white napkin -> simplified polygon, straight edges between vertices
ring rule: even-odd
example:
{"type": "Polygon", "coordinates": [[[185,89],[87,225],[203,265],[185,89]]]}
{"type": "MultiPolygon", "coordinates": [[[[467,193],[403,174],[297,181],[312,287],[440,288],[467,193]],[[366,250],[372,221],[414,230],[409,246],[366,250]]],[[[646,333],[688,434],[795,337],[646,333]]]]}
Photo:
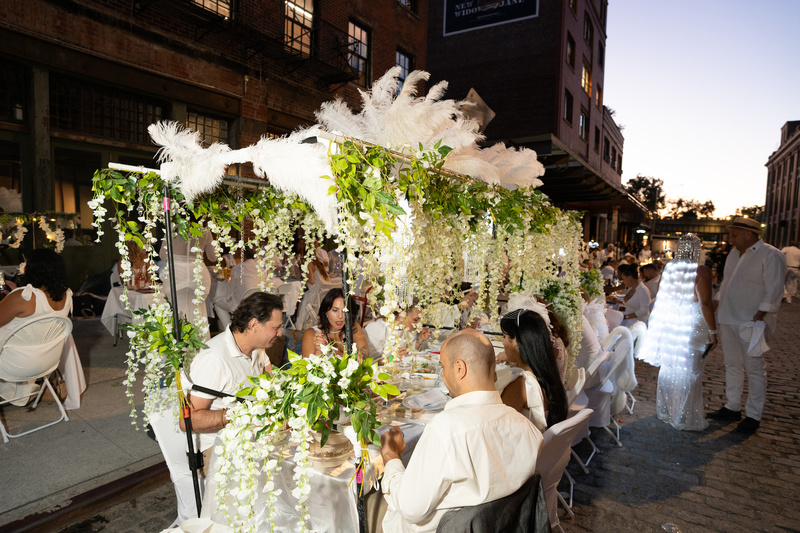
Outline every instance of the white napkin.
{"type": "Polygon", "coordinates": [[[754,322],[750,321],[739,326],[739,334],[741,338],[749,343],[747,353],[750,357],[759,357],[769,349],[765,339],[765,332],[766,326],[763,321],[758,321],[754,322]]]}
{"type": "Polygon", "coordinates": [[[436,388],[430,389],[430,391],[412,396],[408,399],[408,403],[413,406],[427,410],[436,410],[441,408],[446,404],[449,399],[442,391],[436,388]]]}

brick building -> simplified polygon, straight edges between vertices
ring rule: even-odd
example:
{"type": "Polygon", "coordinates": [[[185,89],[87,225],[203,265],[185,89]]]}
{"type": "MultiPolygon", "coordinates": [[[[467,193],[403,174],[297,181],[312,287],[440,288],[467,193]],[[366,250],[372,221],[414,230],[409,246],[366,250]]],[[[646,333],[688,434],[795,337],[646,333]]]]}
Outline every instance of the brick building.
{"type": "Polygon", "coordinates": [[[314,112],[324,102],[340,96],[357,109],[361,100],[357,91],[398,63],[409,69],[426,67],[427,0],[5,0],[0,3],[0,143],[0,186],[21,192],[24,212],[55,211],[81,214],[81,227],[90,229],[91,213],[86,204],[91,197],[91,181],[94,171],[115,162],[153,167],[155,148],[145,130],[150,123],[163,119],[175,120],[201,132],[206,142],[222,141],[234,148],[250,145],[266,134],[279,135],[314,122],[314,112]]]}
{"type": "Polygon", "coordinates": [[[764,220],[766,224],[766,232],[763,239],[779,248],[783,248],[793,241],[800,241],[800,121],[788,121],[781,129],[781,140],[779,148],[770,156],[766,164],[768,171],[764,220]]]}
{"type": "Polygon", "coordinates": [[[621,183],[623,143],[624,139],[611,111],[604,103],[604,80],[607,0],[569,0],[557,1],[521,0],[515,3],[496,0],[445,0],[430,4],[428,43],[428,70],[432,73],[431,82],[449,80],[448,97],[464,99],[472,88],[497,115],[486,128],[487,143],[501,142],[534,149],[546,168],[542,190],[550,196],[556,205],[587,212],[584,222],[585,239],[626,242],[633,237],[647,210],[626,193],[621,183]]]}

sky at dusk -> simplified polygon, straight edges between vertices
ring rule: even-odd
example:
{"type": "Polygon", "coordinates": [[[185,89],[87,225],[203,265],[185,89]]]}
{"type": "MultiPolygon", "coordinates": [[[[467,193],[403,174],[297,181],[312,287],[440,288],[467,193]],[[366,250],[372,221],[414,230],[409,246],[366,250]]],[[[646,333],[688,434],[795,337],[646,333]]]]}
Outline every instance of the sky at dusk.
{"type": "Polygon", "coordinates": [[[781,126],[789,120],[800,120],[800,29],[800,0],[763,0],[758,2],[737,0],[609,0],[604,98],[606,106],[616,111],[615,120],[624,127],[623,183],[639,174],[663,179],[668,199],[680,197],[715,202],[717,217],[731,215],[739,206],[764,205],[767,173],[765,165],[769,156],[779,147],[781,126]]]}

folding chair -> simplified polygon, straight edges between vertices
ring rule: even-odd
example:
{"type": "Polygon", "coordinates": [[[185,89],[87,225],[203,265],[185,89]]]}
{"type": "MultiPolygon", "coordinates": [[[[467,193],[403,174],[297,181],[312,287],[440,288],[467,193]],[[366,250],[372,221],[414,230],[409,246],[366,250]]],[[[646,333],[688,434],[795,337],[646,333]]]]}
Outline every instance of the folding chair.
{"type": "Polygon", "coordinates": [[[59,422],[69,420],[64,408],[49,380],[49,375],[56,370],[59,365],[64,345],[72,330],[72,323],[68,318],[60,316],[43,316],[20,325],[9,333],[0,349],[0,379],[14,383],[24,383],[42,378],[43,384],[37,389],[31,390],[18,396],[0,401],[1,405],[36,396],[32,409],[36,409],[46,386],[52,395],[61,415],[57,420],[17,434],[9,434],[0,418],[0,430],[4,442],[9,442],[9,438],[16,438],[53,425],[59,422]]]}

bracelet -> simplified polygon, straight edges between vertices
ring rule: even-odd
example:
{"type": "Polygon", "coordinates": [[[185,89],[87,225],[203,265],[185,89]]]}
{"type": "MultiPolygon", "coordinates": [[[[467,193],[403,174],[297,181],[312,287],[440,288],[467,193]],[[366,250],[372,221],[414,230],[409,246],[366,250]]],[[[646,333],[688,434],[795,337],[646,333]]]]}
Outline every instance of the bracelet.
{"type": "Polygon", "coordinates": [[[708,333],[710,335],[717,335],[717,330],[709,330],[708,333]]]}
{"type": "Polygon", "coordinates": [[[227,422],[225,414],[226,409],[221,409],[220,412],[221,413],[220,418],[220,424],[223,429],[226,426],[227,422]]]}

